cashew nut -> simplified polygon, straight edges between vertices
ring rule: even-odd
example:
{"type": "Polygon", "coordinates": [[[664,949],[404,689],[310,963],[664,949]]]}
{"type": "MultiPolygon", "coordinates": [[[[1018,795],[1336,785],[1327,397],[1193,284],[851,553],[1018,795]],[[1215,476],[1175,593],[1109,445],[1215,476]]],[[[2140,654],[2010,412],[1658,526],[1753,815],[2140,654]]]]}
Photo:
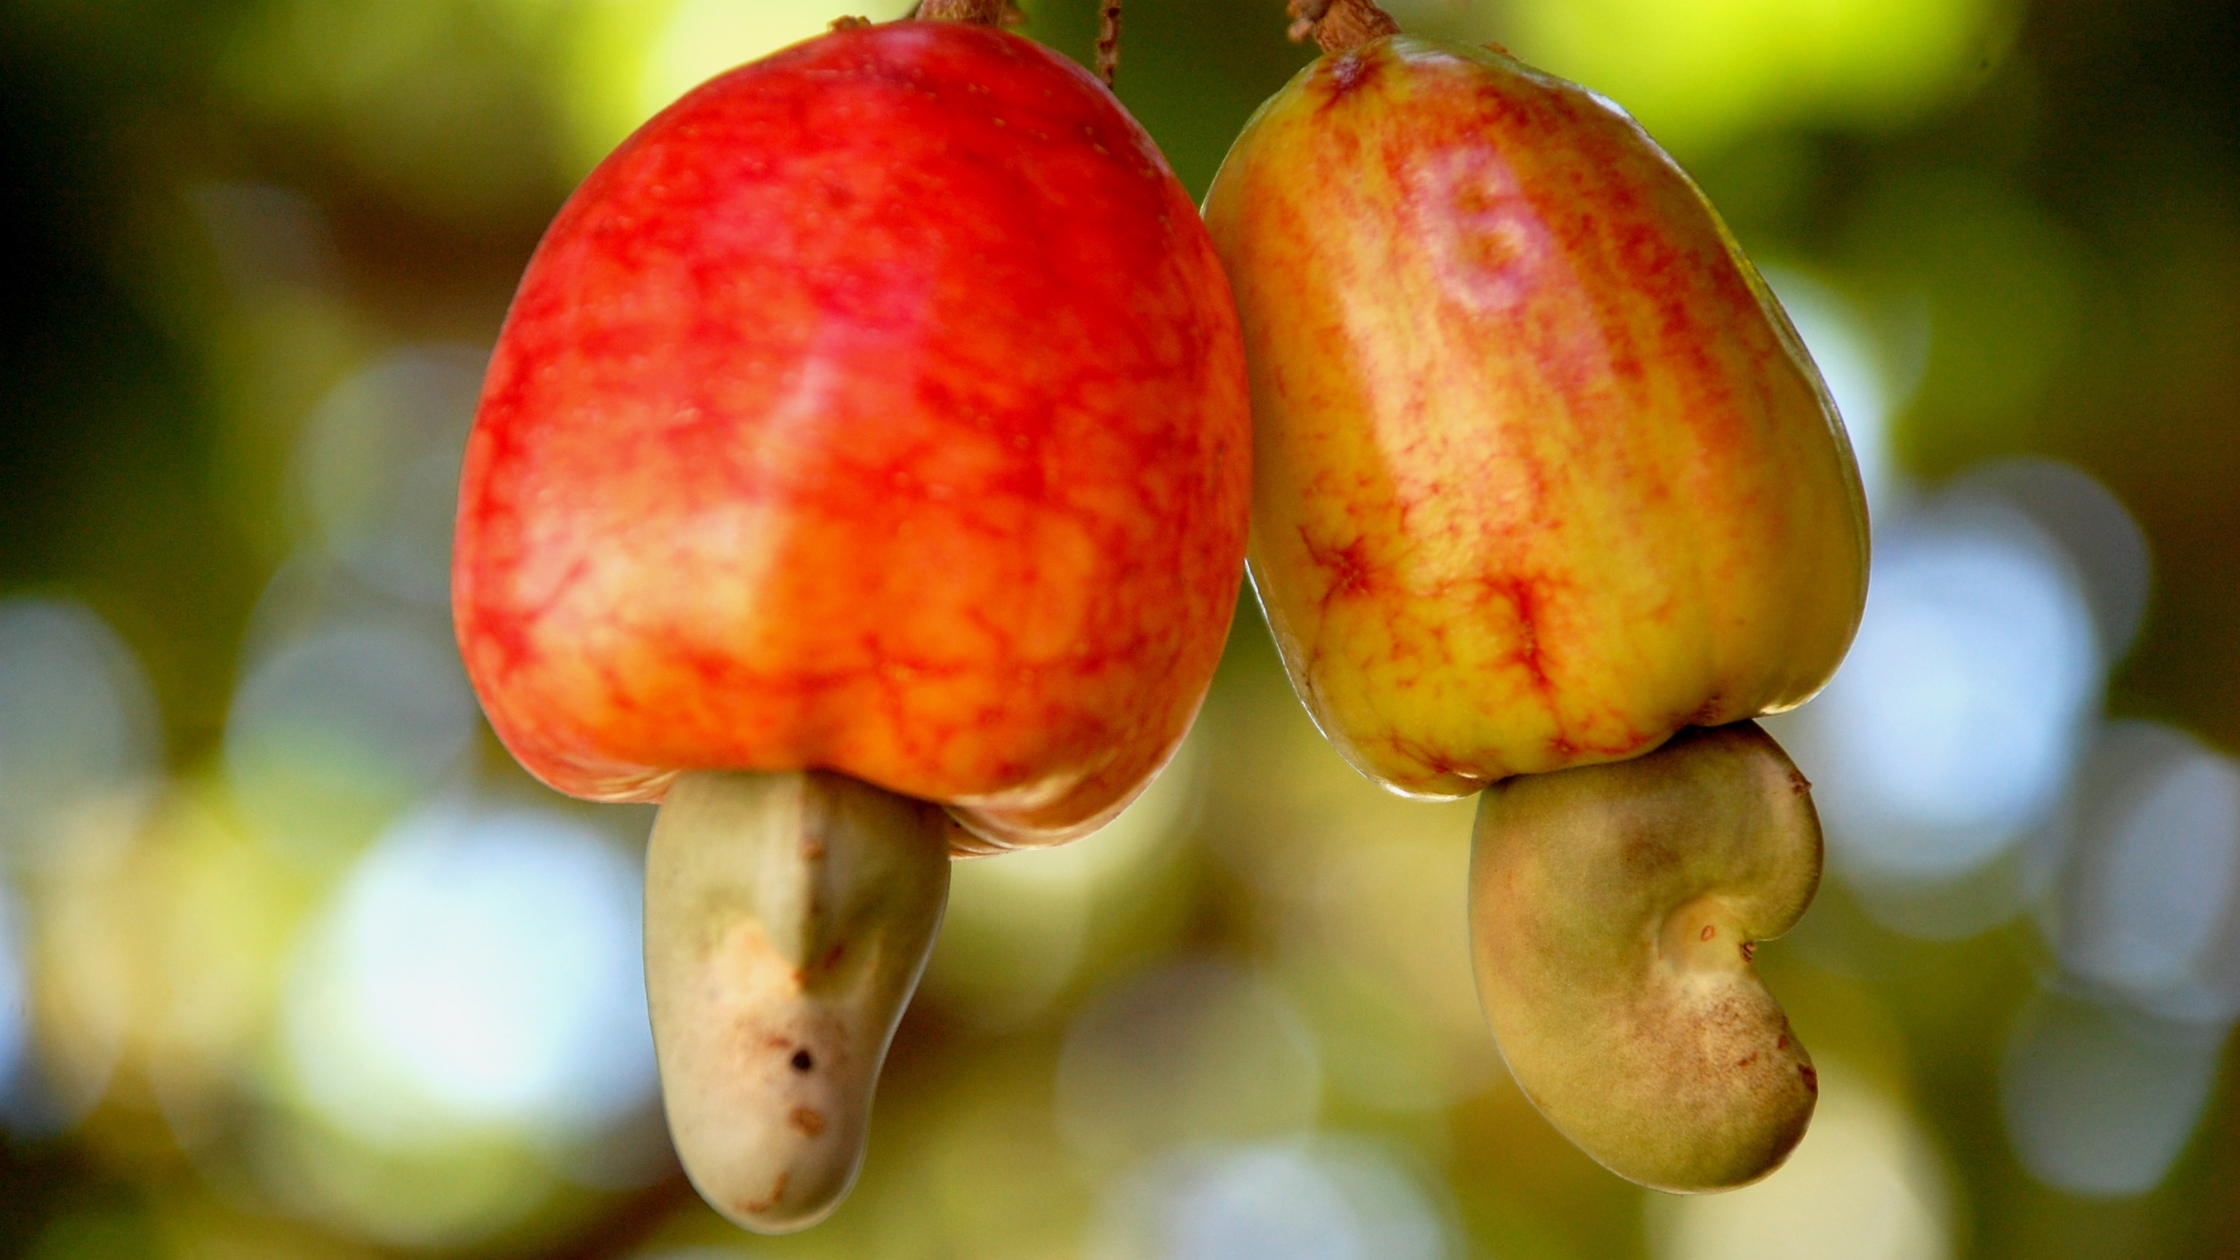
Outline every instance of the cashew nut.
{"type": "Polygon", "coordinates": [[[1817,1079],[1808,1055],[1751,965],[1756,943],[1785,933],[1801,916],[1816,890],[1822,866],[1821,832],[1807,783],[1770,735],[1746,722],[1721,728],[1683,730],[1657,751],[1635,759],[1505,780],[1483,792],[1475,826],[1470,893],[1474,962],[1482,1004],[1513,1077],[1550,1122],[1611,1171],[1648,1186],[1680,1193],[1747,1185],[1777,1168],[1803,1135],[1817,1099],[1817,1079]]]}
{"type": "Polygon", "coordinates": [[[888,1044],[922,972],[946,903],[949,882],[948,823],[941,809],[842,776],[817,772],[708,772],[682,773],[668,792],[648,846],[645,955],[649,1003],[670,1131],[687,1173],[701,1194],[732,1221],[761,1233],[803,1229],[827,1215],[847,1191],[861,1165],[872,1097],[888,1044]]]}

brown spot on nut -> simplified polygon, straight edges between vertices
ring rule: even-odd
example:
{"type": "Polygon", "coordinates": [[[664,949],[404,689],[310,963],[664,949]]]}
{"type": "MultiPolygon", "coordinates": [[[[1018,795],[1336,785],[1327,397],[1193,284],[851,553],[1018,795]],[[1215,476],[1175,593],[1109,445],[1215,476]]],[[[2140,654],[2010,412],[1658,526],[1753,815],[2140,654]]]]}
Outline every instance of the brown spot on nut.
{"type": "Polygon", "coordinates": [[[789,1115],[789,1121],[792,1126],[808,1137],[813,1138],[820,1136],[826,1127],[824,1118],[815,1110],[805,1106],[793,1108],[789,1115]]]}
{"type": "Polygon", "coordinates": [[[742,1199],[735,1206],[743,1215],[758,1215],[767,1212],[778,1204],[783,1197],[788,1181],[788,1173],[779,1172],[767,1197],[760,1200],[742,1199]]]}

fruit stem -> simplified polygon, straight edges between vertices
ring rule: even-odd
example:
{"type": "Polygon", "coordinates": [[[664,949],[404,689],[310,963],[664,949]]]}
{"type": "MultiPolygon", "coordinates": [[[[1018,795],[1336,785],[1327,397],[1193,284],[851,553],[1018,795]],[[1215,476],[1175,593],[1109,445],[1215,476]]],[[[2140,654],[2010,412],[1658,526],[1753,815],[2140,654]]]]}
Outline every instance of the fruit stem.
{"type": "MultiPolygon", "coordinates": [[[[923,21],[956,21],[970,24],[1007,26],[1021,24],[1026,18],[1011,0],[921,0],[911,18],[923,21]]],[[[1098,72],[1108,89],[1115,85],[1118,64],[1122,0],[1100,0],[1100,28],[1096,51],[1098,72]]]]}
{"type": "Polygon", "coordinates": [[[1096,49],[1098,72],[1108,88],[1115,88],[1121,30],[1121,0],[1100,0],[1100,29],[1096,49]]]}
{"type": "Polygon", "coordinates": [[[1372,0],[1290,0],[1289,12],[1293,19],[1288,33],[1293,42],[1303,41],[1311,35],[1326,53],[1341,53],[1351,51],[1375,39],[1400,33],[1398,23],[1372,0]]]}
{"type": "Polygon", "coordinates": [[[1023,20],[1023,15],[1010,0],[922,0],[913,16],[920,21],[953,21],[990,26],[1013,25],[1023,20]]]}
{"type": "Polygon", "coordinates": [[[670,1132],[689,1178],[716,1210],[744,1228],[771,1234],[804,1228],[825,1217],[847,1192],[861,1163],[873,1093],[888,1044],[922,972],[944,910],[949,885],[948,820],[939,808],[834,773],[697,771],[681,774],[672,784],[654,825],[646,858],[645,959],[648,1001],[670,1132]]]}

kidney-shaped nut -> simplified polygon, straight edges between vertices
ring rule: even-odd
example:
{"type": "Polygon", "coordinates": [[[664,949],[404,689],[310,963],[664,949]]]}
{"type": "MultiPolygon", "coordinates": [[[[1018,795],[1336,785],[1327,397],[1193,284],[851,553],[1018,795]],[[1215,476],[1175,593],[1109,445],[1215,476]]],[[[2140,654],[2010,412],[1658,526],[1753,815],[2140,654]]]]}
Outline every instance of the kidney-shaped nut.
{"type": "Polygon", "coordinates": [[[949,885],[948,822],[940,809],[834,773],[699,772],[680,774],[655,822],[647,853],[645,962],[648,998],[671,1136],[694,1187],[727,1218],[758,1232],[787,1232],[814,1224],[837,1206],[860,1167],[874,1091],[887,1047],[930,953],[949,885]]]}
{"type": "Polygon", "coordinates": [[[1470,891],[1474,964],[1483,1007],[1516,1082],[1555,1126],[1611,1171],[1649,1187],[1699,1193],[1744,1185],[1774,1170],[1802,1138],[1817,1099],[1817,1078],[1808,1055],[1751,964],[1755,945],[1793,927],[1815,894],[1822,866],[1821,832],[1807,783],[1775,741],[1753,722],[1684,731],[1654,753],[1637,759],[1503,781],[1484,791],[1475,827],[1470,891]]]}

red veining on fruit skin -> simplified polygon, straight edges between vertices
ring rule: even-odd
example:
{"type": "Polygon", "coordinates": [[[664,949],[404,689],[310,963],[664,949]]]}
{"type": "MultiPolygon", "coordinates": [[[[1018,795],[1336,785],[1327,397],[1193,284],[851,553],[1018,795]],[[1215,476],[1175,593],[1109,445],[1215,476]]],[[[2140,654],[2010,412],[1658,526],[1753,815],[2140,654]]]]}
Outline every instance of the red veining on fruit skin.
{"type": "Polygon", "coordinates": [[[1760,309],[1751,278],[1692,186],[1606,102],[1493,55],[1401,38],[1323,58],[1261,110],[1218,178],[1206,209],[1242,306],[1257,408],[1254,576],[1298,688],[1335,744],[1363,771],[1411,793],[1458,795],[1510,774],[1639,755],[1687,723],[1726,722],[1803,700],[1831,673],[1855,627],[1866,575],[1863,505],[1841,436],[1823,417],[1817,383],[1760,309]]]}
{"type": "Polygon", "coordinates": [[[455,613],[471,673],[499,735],[532,771],[564,791],[604,800],[656,799],[679,769],[822,767],[947,803],[1004,844],[1067,839],[1122,806],[1180,741],[1219,656],[1240,577],[1250,455],[1243,372],[1229,291],[1189,201],[1139,127],[1081,70],[1018,37],[946,23],[903,23],[834,33],[698,88],[611,156],[564,208],[525,276],[494,359],[466,466],[455,572],[455,613]]]}

